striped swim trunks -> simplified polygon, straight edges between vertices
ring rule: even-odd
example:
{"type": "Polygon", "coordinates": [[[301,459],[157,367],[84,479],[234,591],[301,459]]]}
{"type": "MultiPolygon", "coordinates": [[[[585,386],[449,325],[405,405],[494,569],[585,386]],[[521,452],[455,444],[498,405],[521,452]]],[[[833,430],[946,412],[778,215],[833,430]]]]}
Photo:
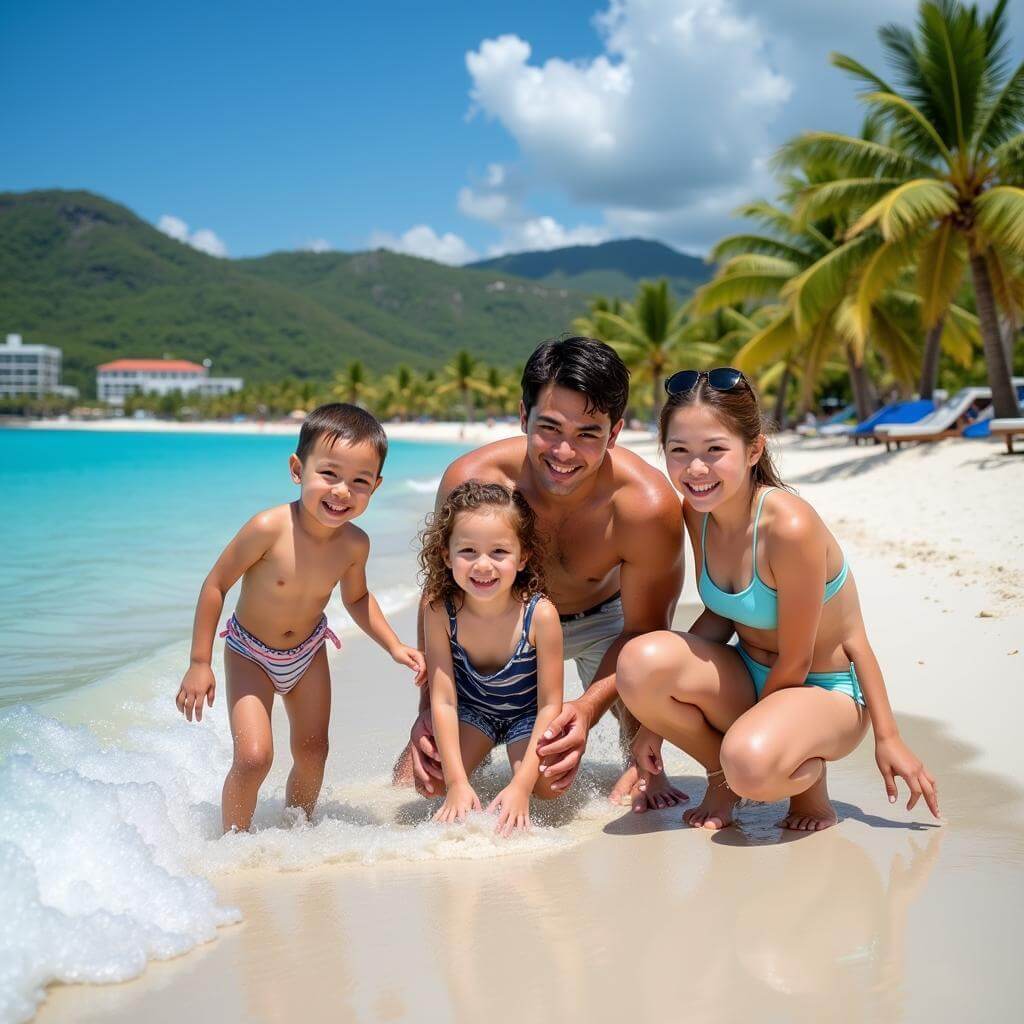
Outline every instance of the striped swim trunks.
{"type": "Polygon", "coordinates": [[[329,640],[340,650],[341,644],[335,633],[328,627],[326,614],[322,616],[311,634],[297,646],[289,649],[277,649],[268,646],[244,628],[233,613],[219,637],[226,638],[226,646],[240,655],[257,664],[264,670],[278,693],[285,695],[298,683],[325,642],[329,640]]]}

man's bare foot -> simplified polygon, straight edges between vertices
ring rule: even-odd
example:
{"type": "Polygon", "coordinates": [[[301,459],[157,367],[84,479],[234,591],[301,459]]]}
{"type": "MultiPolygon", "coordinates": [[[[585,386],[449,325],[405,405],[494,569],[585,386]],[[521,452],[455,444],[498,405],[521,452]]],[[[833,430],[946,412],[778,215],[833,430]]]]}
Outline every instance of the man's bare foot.
{"type": "Polygon", "coordinates": [[[782,828],[791,830],[808,831],[822,830],[837,824],[838,818],[828,796],[826,777],[824,770],[818,781],[803,793],[791,797],[788,811],[784,819],[777,823],[782,828]]]}
{"type": "Polygon", "coordinates": [[[646,789],[641,791],[638,784],[639,774],[635,765],[630,765],[620,778],[609,795],[609,801],[616,805],[621,805],[625,799],[629,800],[634,812],[642,813],[650,809],[660,809],[673,806],[685,802],[689,799],[687,795],[672,785],[664,774],[650,776],[646,789]]]}
{"type": "Polygon", "coordinates": [[[696,807],[685,812],[682,820],[691,827],[719,830],[733,823],[733,813],[740,798],[731,790],[720,771],[709,776],[708,787],[700,804],[696,807]]]}

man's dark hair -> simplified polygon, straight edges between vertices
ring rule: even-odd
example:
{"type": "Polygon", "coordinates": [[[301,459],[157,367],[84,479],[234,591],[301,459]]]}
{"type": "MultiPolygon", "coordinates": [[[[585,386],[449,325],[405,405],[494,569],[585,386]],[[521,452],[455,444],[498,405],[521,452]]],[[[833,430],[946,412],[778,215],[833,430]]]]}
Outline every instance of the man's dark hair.
{"type": "Polygon", "coordinates": [[[525,366],[522,378],[522,398],[527,415],[536,403],[540,391],[550,383],[578,392],[586,398],[588,412],[599,411],[608,415],[613,426],[623,417],[629,397],[629,371],[617,353],[605,343],[593,338],[581,336],[571,336],[544,341],[532,353],[525,366]]]}
{"type": "Polygon", "coordinates": [[[352,444],[368,442],[374,447],[379,458],[378,475],[383,466],[388,451],[388,442],[384,429],[374,416],[360,407],[346,403],[328,403],[317,407],[303,421],[295,454],[303,463],[318,440],[323,437],[331,444],[339,440],[352,444]]]}

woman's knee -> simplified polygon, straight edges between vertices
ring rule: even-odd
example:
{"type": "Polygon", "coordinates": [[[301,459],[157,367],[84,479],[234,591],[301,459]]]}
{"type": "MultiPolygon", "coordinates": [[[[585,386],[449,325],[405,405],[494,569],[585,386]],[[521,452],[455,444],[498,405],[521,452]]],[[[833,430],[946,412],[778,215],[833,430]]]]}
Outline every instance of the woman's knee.
{"type": "Polygon", "coordinates": [[[616,686],[620,697],[627,708],[642,721],[642,716],[637,713],[637,709],[646,706],[649,700],[662,696],[666,685],[676,680],[687,659],[688,649],[676,634],[662,629],[636,637],[626,643],[619,655],[616,668],[616,686]]]}
{"type": "Polygon", "coordinates": [[[720,754],[722,768],[730,788],[739,796],[754,800],[769,802],[779,798],[779,785],[789,773],[784,770],[782,754],[769,736],[757,728],[741,728],[727,731],[723,740],[720,754]]]}

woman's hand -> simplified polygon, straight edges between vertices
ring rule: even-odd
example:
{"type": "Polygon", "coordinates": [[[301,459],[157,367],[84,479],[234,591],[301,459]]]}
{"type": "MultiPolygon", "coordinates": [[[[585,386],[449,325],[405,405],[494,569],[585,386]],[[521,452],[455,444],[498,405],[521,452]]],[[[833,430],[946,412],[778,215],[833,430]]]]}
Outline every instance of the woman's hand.
{"type": "Polygon", "coordinates": [[[202,721],[204,699],[209,707],[213,706],[216,687],[215,677],[210,664],[192,664],[184,676],[176,697],[176,703],[178,710],[185,714],[188,721],[192,721],[194,712],[196,721],[202,721]]]}
{"type": "Polygon", "coordinates": [[[661,750],[664,739],[645,726],[641,726],[635,736],[631,745],[631,752],[638,771],[638,785],[641,792],[646,791],[651,775],[656,775],[661,773],[663,769],[661,750]]]}
{"type": "Polygon", "coordinates": [[[446,823],[464,822],[467,814],[473,810],[481,811],[481,804],[469,781],[452,784],[448,789],[445,802],[435,815],[433,820],[446,823]]]}
{"type": "Polygon", "coordinates": [[[890,804],[895,803],[898,795],[895,780],[897,776],[904,780],[911,792],[906,809],[911,811],[922,796],[930,811],[937,819],[940,815],[935,781],[923,764],[898,735],[876,741],[875,757],[877,765],[883,777],[890,804]]]}
{"type": "Polygon", "coordinates": [[[498,794],[487,808],[488,813],[498,813],[498,821],[495,827],[495,832],[505,837],[509,836],[517,829],[527,830],[530,826],[529,810],[530,800],[530,792],[514,780],[498,794]]]}

